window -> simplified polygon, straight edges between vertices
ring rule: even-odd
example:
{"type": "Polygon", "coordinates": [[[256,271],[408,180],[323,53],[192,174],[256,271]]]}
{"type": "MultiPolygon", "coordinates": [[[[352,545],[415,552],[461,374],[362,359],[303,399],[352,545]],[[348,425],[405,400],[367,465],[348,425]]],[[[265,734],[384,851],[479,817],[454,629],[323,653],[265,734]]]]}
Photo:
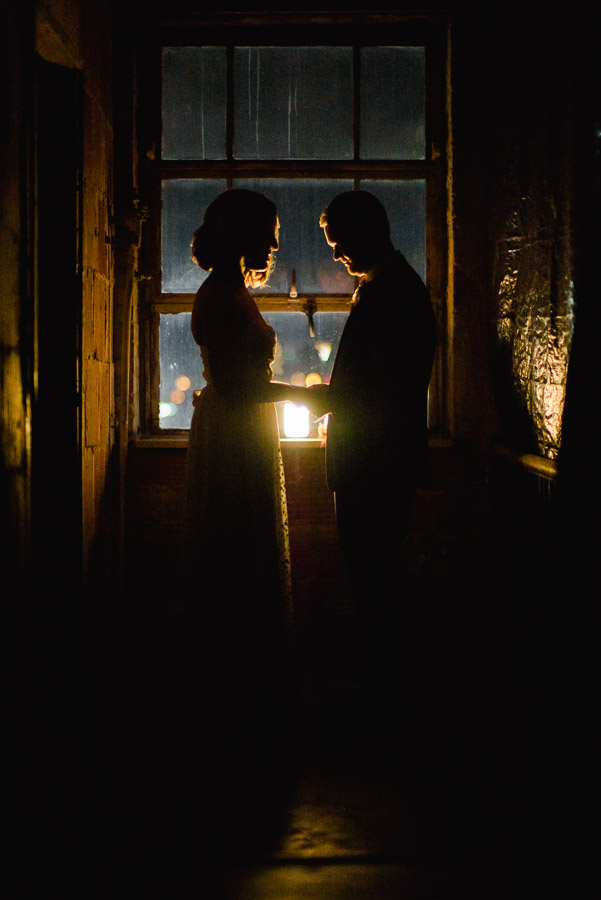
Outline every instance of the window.
{"type": "MultiPolygon", "coordinates": [[[[321,210],[340,191],[363,187],[381,198],[390,216],[393,241],[427,282],[439,321],[444,326],[445,195],[444,34],[437,25],[412,27],[392,15],[385,25],[349,15],[341,26],[332,27],[326,18],[307,29],[301,13],[287,26],[266,15],[242,28],[224,15],[197,28],[192,20],[183,35],[174,27],[157,27],[142,73],[141,83],[149,115],[141,120],[141,182],[154,225],[144,246],[147,277],[142,282],[146,328],[146,426],[149,431],[187,430],[191,420],[192,392],[203,385],[199,352],[190,334],[190,316],[195,293],[206,275],[191,262],[189,242],[211,200],[229,187],[247,187],[262,191],[276,203],[281,218],[280,245],[270,283],[254,294],[260,308],[279,335],[274,377],[298,383],[328,379],[355,285],[342,266],[335,263],[318,224],[321,210]]],[[[430,426],[440,432],[444,419],[442,354],[431,385],[430,426]]],[[[297,426],[285,422],[282,408],[279,421],[283,433],[296,433],[297,426]]]]}

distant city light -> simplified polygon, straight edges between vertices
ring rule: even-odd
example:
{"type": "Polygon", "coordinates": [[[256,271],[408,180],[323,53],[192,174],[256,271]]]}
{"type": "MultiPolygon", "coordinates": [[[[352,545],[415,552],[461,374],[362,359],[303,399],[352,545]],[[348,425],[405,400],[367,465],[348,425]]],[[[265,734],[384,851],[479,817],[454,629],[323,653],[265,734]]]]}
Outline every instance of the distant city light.
{"type": "Polygon", "coordinates": [[[159,419],[167,418],[173,416],[177,413],[177,408],[173,403],[165,402],[159,402],[159,419]]]}
{"type": "Polygon", "coordinates": [[[308,387],[317,384],[321,384],[322,380],[321,376],[317,373],[311,373],[305,377],[305,385],[308,387]]]}
{"type": "Polygon", "coordinates": [[[327,341],[320,341],[315,343],[315,349],[316,349],[320,359],[323,362],[327,362],[329,359],[332,352],[332,346],[331,342],[327,341]]]}

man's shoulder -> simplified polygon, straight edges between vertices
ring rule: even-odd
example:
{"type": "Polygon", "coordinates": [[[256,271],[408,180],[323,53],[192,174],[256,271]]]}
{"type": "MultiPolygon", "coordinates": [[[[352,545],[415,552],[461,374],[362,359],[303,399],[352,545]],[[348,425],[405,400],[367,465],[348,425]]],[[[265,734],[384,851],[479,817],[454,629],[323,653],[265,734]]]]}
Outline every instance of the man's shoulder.
{"type": "Polygon", "coordinates": [[[376,303],[383,304],[387,303],[396,304],[400,301],[415,300],[429,303],[429,296],[427,288],[417,271],[412,267],[403,254],[398,251],[388,264],[370,284],[370,294],[376,303]]]}
{"type": "Polygon", "coordinates": [[[416,270],[402,253],[403,252],[397,251],[387,267],[382,271],[381,276],[389,281],[398,283],[399,281],[411,283],[416,289],[425,290],[425,285],[423,280],[416,270]]]}

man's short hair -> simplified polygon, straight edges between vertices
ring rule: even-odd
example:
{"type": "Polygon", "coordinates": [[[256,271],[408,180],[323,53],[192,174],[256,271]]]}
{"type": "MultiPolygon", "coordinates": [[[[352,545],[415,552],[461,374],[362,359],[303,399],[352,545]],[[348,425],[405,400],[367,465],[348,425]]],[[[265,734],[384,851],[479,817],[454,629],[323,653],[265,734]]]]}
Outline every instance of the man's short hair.
{"type": "Polygon", "coordinates": [[[321,227],[327,225],[334,231],[342,231],[345,235],[351,236],[370,238],[374,240],[390,240],[390,226],[388,216],[384,207],[377,197],[367,191],[348,191],[336,196],[323,211],[320,218],[321,227]]]}

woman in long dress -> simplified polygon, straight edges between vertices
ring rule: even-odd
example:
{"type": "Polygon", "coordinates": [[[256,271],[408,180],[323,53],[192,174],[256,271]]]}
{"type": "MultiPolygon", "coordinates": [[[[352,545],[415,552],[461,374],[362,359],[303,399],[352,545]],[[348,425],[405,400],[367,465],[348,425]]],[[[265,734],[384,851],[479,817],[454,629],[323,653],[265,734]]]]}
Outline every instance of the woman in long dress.
{"type": "Polygon", "coordinates": [[[200,640],[201,664],[208,697],[215,699],[221,720],[228,720],[235,731],[243,727],[267,729],[277,726],[278,716],[285,716],[291,679],[289,632],[290,600],[290,568],[285,487],[275,403],[284,400],[307,404],[310,392],[304,388],[273,381],[271,368],[276,344],[275,332],[263,318],[248,288],[265,284],[273,264],[273,252],[277,250],[279,224],[275,205],[260,193],[232,189],[219,196],[208,208],[191,246],[196,263],[210,273],[196,295],[192,318],[192,332],[202,356],[206,386],[196,395],[188,449],[187,519],[188,539],[188,564],[191,574],[191,602],[196,609],[200,640]]]}

